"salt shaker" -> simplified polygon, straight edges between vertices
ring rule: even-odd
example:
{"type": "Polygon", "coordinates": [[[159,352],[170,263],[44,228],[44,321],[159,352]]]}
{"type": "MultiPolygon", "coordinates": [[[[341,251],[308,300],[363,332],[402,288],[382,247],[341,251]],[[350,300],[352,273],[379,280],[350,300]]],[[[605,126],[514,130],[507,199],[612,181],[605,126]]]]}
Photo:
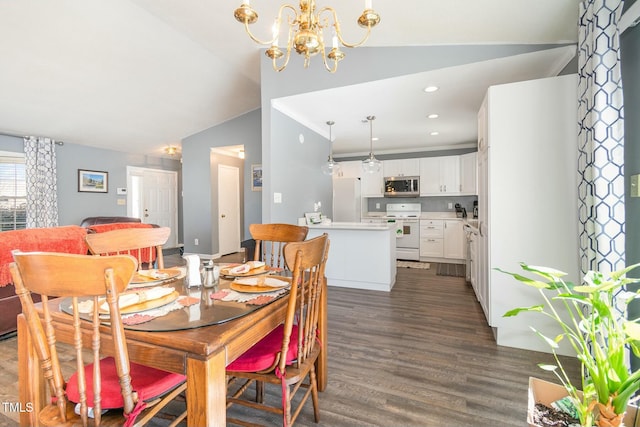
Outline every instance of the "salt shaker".
{"type": "Polygon", "coordinates": [[[203,281],[203,286],[209,288],[213,287],[217,284],[219,275],[219,268],[213,264],[213,260],[209,260],[204,266],[203,278],[202,283],[203,281]]]}

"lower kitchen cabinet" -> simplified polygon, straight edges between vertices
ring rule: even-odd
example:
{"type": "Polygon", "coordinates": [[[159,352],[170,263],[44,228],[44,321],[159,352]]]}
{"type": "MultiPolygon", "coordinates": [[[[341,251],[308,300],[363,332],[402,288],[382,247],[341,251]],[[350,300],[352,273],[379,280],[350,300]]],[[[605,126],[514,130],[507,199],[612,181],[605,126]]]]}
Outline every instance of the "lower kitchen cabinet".
{"type": "Polygon", "coordinates": [[[435,257],[439,258],[443,257],[444,251],[444,245],[443,238],[431,237],[420,238],[420,257],[435,257]]]}
{"type": "Polygon", "coordinates": [[[462,262],[466,256],[466,239],[463,228],[463,221],[460,219],[441,220],[437,219],[420,220],[420,257],[422,261],[445,262],[452,262],[451,260],[462,262]]]}
{"type": "Polygon", "coordinates": [[[444,220],[443,237],[443,255],[445,258],[462,259],[466,258],[466,244],[463,226],[463,221],[459,220],[444,220]]]}
{"type": "Polygon", "coordinates": [[[444,256],[444,232],[443,234],[444,222],[441,220],[420,220],[420,257],[435,257],[440,258],[444,256]]]}

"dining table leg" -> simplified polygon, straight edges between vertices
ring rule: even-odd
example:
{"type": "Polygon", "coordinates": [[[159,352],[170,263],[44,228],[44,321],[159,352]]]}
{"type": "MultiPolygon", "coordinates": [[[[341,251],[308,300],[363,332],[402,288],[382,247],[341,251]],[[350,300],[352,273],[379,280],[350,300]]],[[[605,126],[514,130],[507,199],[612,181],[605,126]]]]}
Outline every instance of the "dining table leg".
{"type": "Polygon", "coordinates": [[[222,349],[216,353],[211,355],[205,360],[194,357],[188,357],[186,369],[187,383],[186,395],[187,409],[187,425],[191,427],[211,427],[215,426],[224,427],[226,423],[226,351],[222,349]]]}
{"type": "Polygon", "coordinates": [[[38,425],[37,419],[39,411],[45,406],[46,390],[46,386],[40,365],[39,359],[32,344],[28,326],[26,319],[22,313],[17,318],[17,338],[18,360],[18,380],[19,412],[20,425],[24,427],[38,425]]]}
{"type": "Polygon", "coordinates": [[[326,388],[328,379],[327,375],[328,335],[327,330],[328,324],[327,317],[327,281],[325,276],[323,282],[323,286],[320,299],[320,308],[318,328],[319,328],[319,339],[322,344],[322,348],[316,364],[317,376],[317,385],[319,391],[324,391],[326,388]]]}

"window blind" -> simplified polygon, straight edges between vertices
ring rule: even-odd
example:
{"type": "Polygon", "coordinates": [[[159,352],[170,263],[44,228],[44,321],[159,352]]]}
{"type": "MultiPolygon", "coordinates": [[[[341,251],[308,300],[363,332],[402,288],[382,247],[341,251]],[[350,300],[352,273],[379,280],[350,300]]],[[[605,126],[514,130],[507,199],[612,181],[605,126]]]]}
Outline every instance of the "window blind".
{"type": "Polygon", "coordinates": [[[26,228],[26,190],[25,167],[24,154],[20,153],[12,153],[0,152],[0,231],[20,229],[26,228]]]}

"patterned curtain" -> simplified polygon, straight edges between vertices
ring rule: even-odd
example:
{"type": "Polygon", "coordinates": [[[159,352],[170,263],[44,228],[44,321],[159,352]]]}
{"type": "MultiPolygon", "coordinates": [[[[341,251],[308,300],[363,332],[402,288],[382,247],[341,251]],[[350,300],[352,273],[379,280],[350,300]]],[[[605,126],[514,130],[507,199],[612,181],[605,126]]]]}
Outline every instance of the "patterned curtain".
{"type": "Polygon", "coordinates": [[[26,191],[27,201],[27,228],[58,226],[57,184],[55,141],[48,138],[24,137],[25,164],[26,191]]]}
{"type": "Polygon", "coordinates": [[[590,270],[597,270],[606,273],[625,267],[624,150],[624,116],[619,44],[618,23],[622,12],[623,0],[584,0],[580,5],[578,44],[578,62],[579,82],[578,86],[579,152],[578,164],[579,182],[580,257],[582,274],[590,270]]]}

